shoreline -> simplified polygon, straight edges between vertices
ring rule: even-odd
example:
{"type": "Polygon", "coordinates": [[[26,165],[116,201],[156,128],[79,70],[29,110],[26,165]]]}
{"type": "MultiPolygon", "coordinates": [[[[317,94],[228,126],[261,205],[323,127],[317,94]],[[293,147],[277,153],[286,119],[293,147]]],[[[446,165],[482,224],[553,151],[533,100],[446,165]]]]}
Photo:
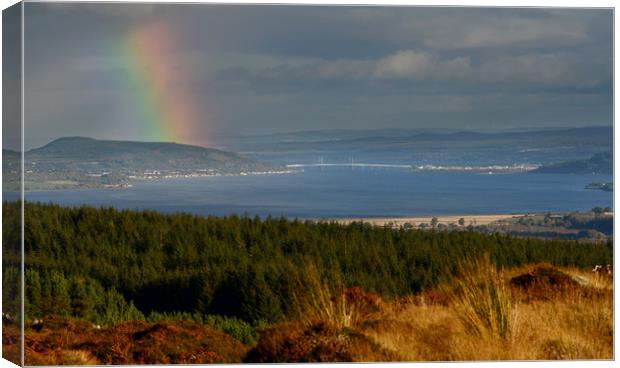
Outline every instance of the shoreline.
{"type": "MultiPolygon", "coordinates": [[[[388,226],[392,228],[407,228],[414,227],[419,228],[432,227],[433,218],[437,219],[436,226],[445,226],[461,228],[481,226],[514,224],[521,219],[531,219],[535,220],[548,214],[553,218],[559,218],[573,213],[582,214],[589,211],[577,210],[562,212],[522,212],[507,214],[488,214],[446,215],[429,215],[394,217],[330,217],[314,218],[273,215],[258,215],[263,220],[268,217],[283,218],[289,221],[307,221],[317,223],[334,223],[342,225],[348,225],[354,223],[362,223],[380,227],[388,226]],[[463,224],[458,223],[462,218],[463,224]]],[[[179,213],[186,213],[201,217],[213,217],[223,218],[231,216],[245,216],[252,217],[257,215],[236,213],[222,214],[196,213],[189,211],[169,211],[154,210],[160,214],[179,213]]],[[[85,203],[81,204],[61,204],[52,201],[52,203],[65,207],[87,206],[95,208],[110,207],[105,205],[97,205],[85,203]]],[[[602,212],[597,215],[603,217],[614,217],[614,211],[610,212],[602,212]]],[[[142,211],[150,208],[119,208],[112,206],[120,210],[128,210],[142,211]]],[[[12,200],[3,195],[3,202],[12,200]]],[[[44,191],[27,191],[23,194],[40,192],[44,191]]],[[[82,188],[79,190],[88,190],[94,188],[82,188]]],[[[34,201],[24,198],[27,203],[34,201]]],[[[11,194],[20,192],[7,192],[11,194]]],[[[2,194],[8,194],[4,190],[2,194]]]]}
{"type": "MultiPolygon", "coordinates": [[[[144,177],[128,176],[127,182],[116,184],[93,184],[91,187],[90,183],[86,184],[77,184],[73,186],[49,188],[24,189],[24,193],[31,193],[72,190],[94,190],[121,189],[132,188],[136,184],[168,180],[177,180],[203,178],[226,177],[236,177],[241,176],[246,177],[276,175],[289,175],[298,173],[304,170],[282,170],[278,171],[274,170],[272,171],[251,171],[235,173],[192,174],[168,175],[160,176],[144,177]]],[[[14,193],[21,193],[20,189],[12,190],[3,189],[3,192],[14,193]]]]}
{"type": "Polygon", "coordinates": [[[331,221],[343,224],[349,224],[355,222],[362,222],[377,226],[381,226],[390,225],[399,227],[408,224],[415,226],[422,224],[430,224],[433,218],[437,218],[439,224],[448,225],[452,224],[457,225],[461,217],[465,222],[464,226],[473,225],[487,225],[493,222],[504,220],[536,215],[541,215],[537,213],[517,213],[513,214],[505,214],[451,215],[421,216],[397,217],[358,218],[339,218],[325,219],[325,221],[331,221]]]}
{"type": "MultiPolygon", "coordinates": [[[[422,224],[430,225],[433,218],[437,218],[437,225],[477,226],[486,225],[500,221],[539,216],[544,216],[546,212],[529,212],[527,213],[499,214],[479,214],[457,215],[439,215],[433,216],[429,215],[423,216],[393,217],[357,218],[328,218],[317,220],[320,221],[334,222],[345,225],[357,222],[367,223],[376,226],[385,226],[400,227],[408,224],[417,227],[422,224]],[[464,225],[459,225],[459,219],[464,219],[464,225]]],[[[614,212],[605,212],[601,214],[603,217],[614,216],[614,212]]],[[[555,216],[567,214],[569,212],[553,212],[555,216]]]]}

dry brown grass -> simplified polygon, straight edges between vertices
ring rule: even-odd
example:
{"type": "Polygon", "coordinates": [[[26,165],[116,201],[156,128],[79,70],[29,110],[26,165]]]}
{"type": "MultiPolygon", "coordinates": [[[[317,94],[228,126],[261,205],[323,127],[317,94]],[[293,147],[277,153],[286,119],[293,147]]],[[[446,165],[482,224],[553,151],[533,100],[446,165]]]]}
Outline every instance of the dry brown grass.
{"type": "Polygon", "coordinates": [[[348,299],[342,282],[337,279],[330,284],[321,274],[317,265],[309,264],[304,271],[304,277],[299,280],[298,291],[294,296],[297,313],[297,319],[307,326],[318,324],[325,324],[339,329],[346,328],[350,328],[356,325],[361,317],[357,305],[353,303],[348,299]]]}
{"type": "Polygon", "coordinates": [[[3,358],[17,365],[21,365],[20,337],[20,328],[18,324],[12,321],[4,321],[3,317],[2,340],[2,358],[3,358]]]}
{"type": "Polygon", "coordinates": [[[355,297],[338,299],[339,295],[325,291],[326,298],[315,306],[323,305],[329,300],[333,303],[342,300],[353,322],[346,325],[332,313],[318,313],[311,304],[306,304],[312,317],[301,323],[289,323],[262,331],[257,348],[250,353],[248,361],[262,362],[279,361],[277,357],[287,356],[285,361],[450,361],[496,360],[613,359],[613,283],[610,277],[580,271],[572,268],[557,268],[543,264],[502,271],[496,269],[485,259],[481,261],[472,261],[462,267],[460,276],[445,286],[416,295],[386,302],[374,295],[366,297],[361,289],[354,290],[355,297]],[[522,287],[511,285],[509,280],[522,275],[529,275],[533,282],[522,287]],[[361,300],[371,299],[373,308],[358,308],[350,299],[361,300]],[[322,316],[328,320],[321,322],[322,316]]]}
{"type": "Polygon", "coordinates": [[[338,328],[330,324],[317,323],[313,325],[305,325],[299,322],[289,322],[270,327],[261,331],[258,343],[248,354],[244,361],[254,363],[282,363],[305,362],[370,362],[393,361],[399,359],[399,355],[383,347],[369,337],[355,330],[347,328],[338,328]]]}
{"type": "MultiPolygon", "coordinates": [[[[43,327],[39,332],[27,327],[25,333],[26,339],[25,359],[27,365],[72,365],[115,364],[201,364],[241,362],[248,349],[245,345],[225,334],[207,327],[190,322],[164,322],[152,324],[144,322],[127,322],[105,329],[97,329],[87,322],[51,318],[44,321],[43,327]]],[[[11,350],[18,347],[19,338],[5,339],[12,344],[4,344],[3,348],[11,350]]],[[[5,325],[2,333],[18,336],[18,330],[5,325]]]]}
{"type": "Polygon", "coordinates": [[[486,255],[479,259],[466,260],[461,265],[458,275],[450,286],[451,292],[451,305],[464,327],[466,332],[483,339],[507,339],[511,334],[516,316],[516,312],[509,287],[504,281],[502,272],[493,265],[489,256],[486,255]]]}
{"type": "MultiPolygon", "coordinates": [[[[32,365],[60,365],[172,363],[253,362],[416,361],[535,360],[576,359],[613,359],[613,279],[606,275],[599,275],[572,268],[557,268],[547,264],[532,265],[510,270],[497,270],[485,259],[464,264],[458,277],[447,285],[415,295],[389,301],[359,288],[344,289],[337,282],[331,286],[323,279],[317,269],[311,270],[304,285],[300,285],[298,299],[298,319],[262,329],[257,345],[246,354],[247,347],[227,335],[204,327],[182,322],[150,324],[143,322],[127,322],[110,329],[94,330],[90,324],[73,321],[46,321],[42,331],[26,330],[26,363],[32,365]]],[[[5,326],[3,337],[5,352],[10,353],[18,340],[16,328],[5,326]]]]}
{"type": "Polygon", "coordinates": [[[610,277],[591,274],[574,269],[553,269],[570,277],[580,276],[588,281],[586,287],[573,282],[554,290],[552,285],[536,285],[548,292],[544,298],[528,298],[523,295],[532,292],[539,293],[541,289],[511,290],[507,287],[510,278],[548,265],[537,265],[511,271],[489,281],[488,276],[501,275],[499,271],[482,271],[482,280],[487,279],[487,284],[472,275],[460,279],[449,288],[443,287],[444,291],[458,289],[461,283],[472,283],[479,287],[473,291],[467,289],[471,296],[477,295],[479,299],[472,299],[462,292],[453,292],[450,304],[419,303],[410,298],[408,304],[401,305],[391,320],[367,329],[363,332],[371,337],[381,346],[399,353],[403,360],[416,361],[457,360],[542,360],[565,359],[613,359],[613,283],[610,277]],[[497,324],[494,328],[491,323],[502,319],[492,313],[510,315],[507,332],[502,339],[497,324]],[[496,287],[503,293],[501,298],[509,299],[501,303],[492,296],[499,291],[492,292],[488,289],[489,285],[496,287]],[[459,301],[459,295],[466,297],[459,301]]]}
{"type": "Polygon", "coordinates": [[[371,338],[359,331],[362,325],[385,319],[386,306],[378,295],[365,292],[360,288],[344,289],[343,284],[337,279],[330,283],[323,277],[316,266],[309,265],[306,269],[295,296],[297,311],[297,320],[272,326],[259,331],[260,338],[257,344],[246,357],[244,361],[257,363],[280,362],[344,362],[389,361],[398,360],[400,355],[381,346],[371,338]]]}

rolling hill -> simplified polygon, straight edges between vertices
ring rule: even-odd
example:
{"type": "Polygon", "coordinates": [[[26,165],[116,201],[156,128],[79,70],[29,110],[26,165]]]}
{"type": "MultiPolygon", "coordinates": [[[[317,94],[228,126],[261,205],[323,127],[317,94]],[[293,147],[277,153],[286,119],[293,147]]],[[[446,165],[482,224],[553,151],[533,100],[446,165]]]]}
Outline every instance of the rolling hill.
{"type": "Polygon", "coordinates": [[[533,171],[535,173],[559,173],[566,174],[564,173],[573,174],[613,174],[613,156],[611,152],[604,152],[602,153],[598,153],[588,159],[580,160],[567,161],[553,164],[545,165],[533,171]]]}
{"type": "MultiPolygon", "coordinates": [[[[24,165],[26,189],[54,189],[80,187],[103,187],[128,185],[129,180],[173,177],[277,171],[282,168],[244,157],[236,153],[197,146],[163,142],[143,142],[100,140],[82,137],[68,137],[55,140],[44,146],[26,152],[24,165]]],[[[15,167],[14,162],[20,160],[16,152],[4,150],[5,170],[15,167]]],[[[7,186],[12,187],[11,183],[5,183],[5,191],[7,186]]]]}
{"type": "Polygon", "coordinates": [[[310,131],[249,137],[228,146],[232,151],[247,152],[257,159],[283,163],[300,162],[317,162],[318,156],[323,156],[326,161],[337,162],[347,162],[354,156],[356,161],[401,163],[417,165],[506,165],[527,163],[545,165],[574,160],[580,160],[600,152],[613,150],[613,128],[609,126],[593,126],[595,127],[563,128],[495,132],[465,131],[435,131],[380,129],[355,131],[337,130],[310,131]]]}

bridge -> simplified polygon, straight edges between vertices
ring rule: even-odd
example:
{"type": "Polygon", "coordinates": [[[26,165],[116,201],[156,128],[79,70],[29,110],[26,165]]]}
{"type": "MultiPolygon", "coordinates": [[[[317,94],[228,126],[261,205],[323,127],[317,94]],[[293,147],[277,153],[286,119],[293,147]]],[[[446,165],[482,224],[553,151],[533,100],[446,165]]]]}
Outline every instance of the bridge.
{"type": "Polygon", "coordinates": [[[391,164],[369,163],[356,163],[352,157],[351,162],[347,163],[324,163],[323,157],[319,157],[318,163],[296,164],[287,164],[286,167],[289,168],[317,167],[359,167],[382,168],[390,168],[409,169],[413,169],[413,165],[397,164],[391,164]]]}

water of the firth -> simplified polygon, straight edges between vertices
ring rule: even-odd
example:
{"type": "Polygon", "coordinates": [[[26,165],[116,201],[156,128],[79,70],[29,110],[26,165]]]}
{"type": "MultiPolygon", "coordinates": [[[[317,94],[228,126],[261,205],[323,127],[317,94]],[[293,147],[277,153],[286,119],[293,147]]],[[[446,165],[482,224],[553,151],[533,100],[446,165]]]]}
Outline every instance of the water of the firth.
{"type": "Polygon", "coordinates": [[[300,218],[377,217],[456,214],[488,214],[586,210],[596,206],[612,206],[613,193],[585,189],[586,184],[597,181],[613,181],[612,175],[527,174],[493,174],[433,172],[414,172],[395,169],[307,168],[303,172],[281,175],[231,176],[160,180],[135,183],[132,188],[43,191],[26,193],[26,200],[73,205],[84,204],[132,209],[152,209],[165,212],[188,212],[205,215],[225,215],[234,214],[287,216],[300,218]]]}

